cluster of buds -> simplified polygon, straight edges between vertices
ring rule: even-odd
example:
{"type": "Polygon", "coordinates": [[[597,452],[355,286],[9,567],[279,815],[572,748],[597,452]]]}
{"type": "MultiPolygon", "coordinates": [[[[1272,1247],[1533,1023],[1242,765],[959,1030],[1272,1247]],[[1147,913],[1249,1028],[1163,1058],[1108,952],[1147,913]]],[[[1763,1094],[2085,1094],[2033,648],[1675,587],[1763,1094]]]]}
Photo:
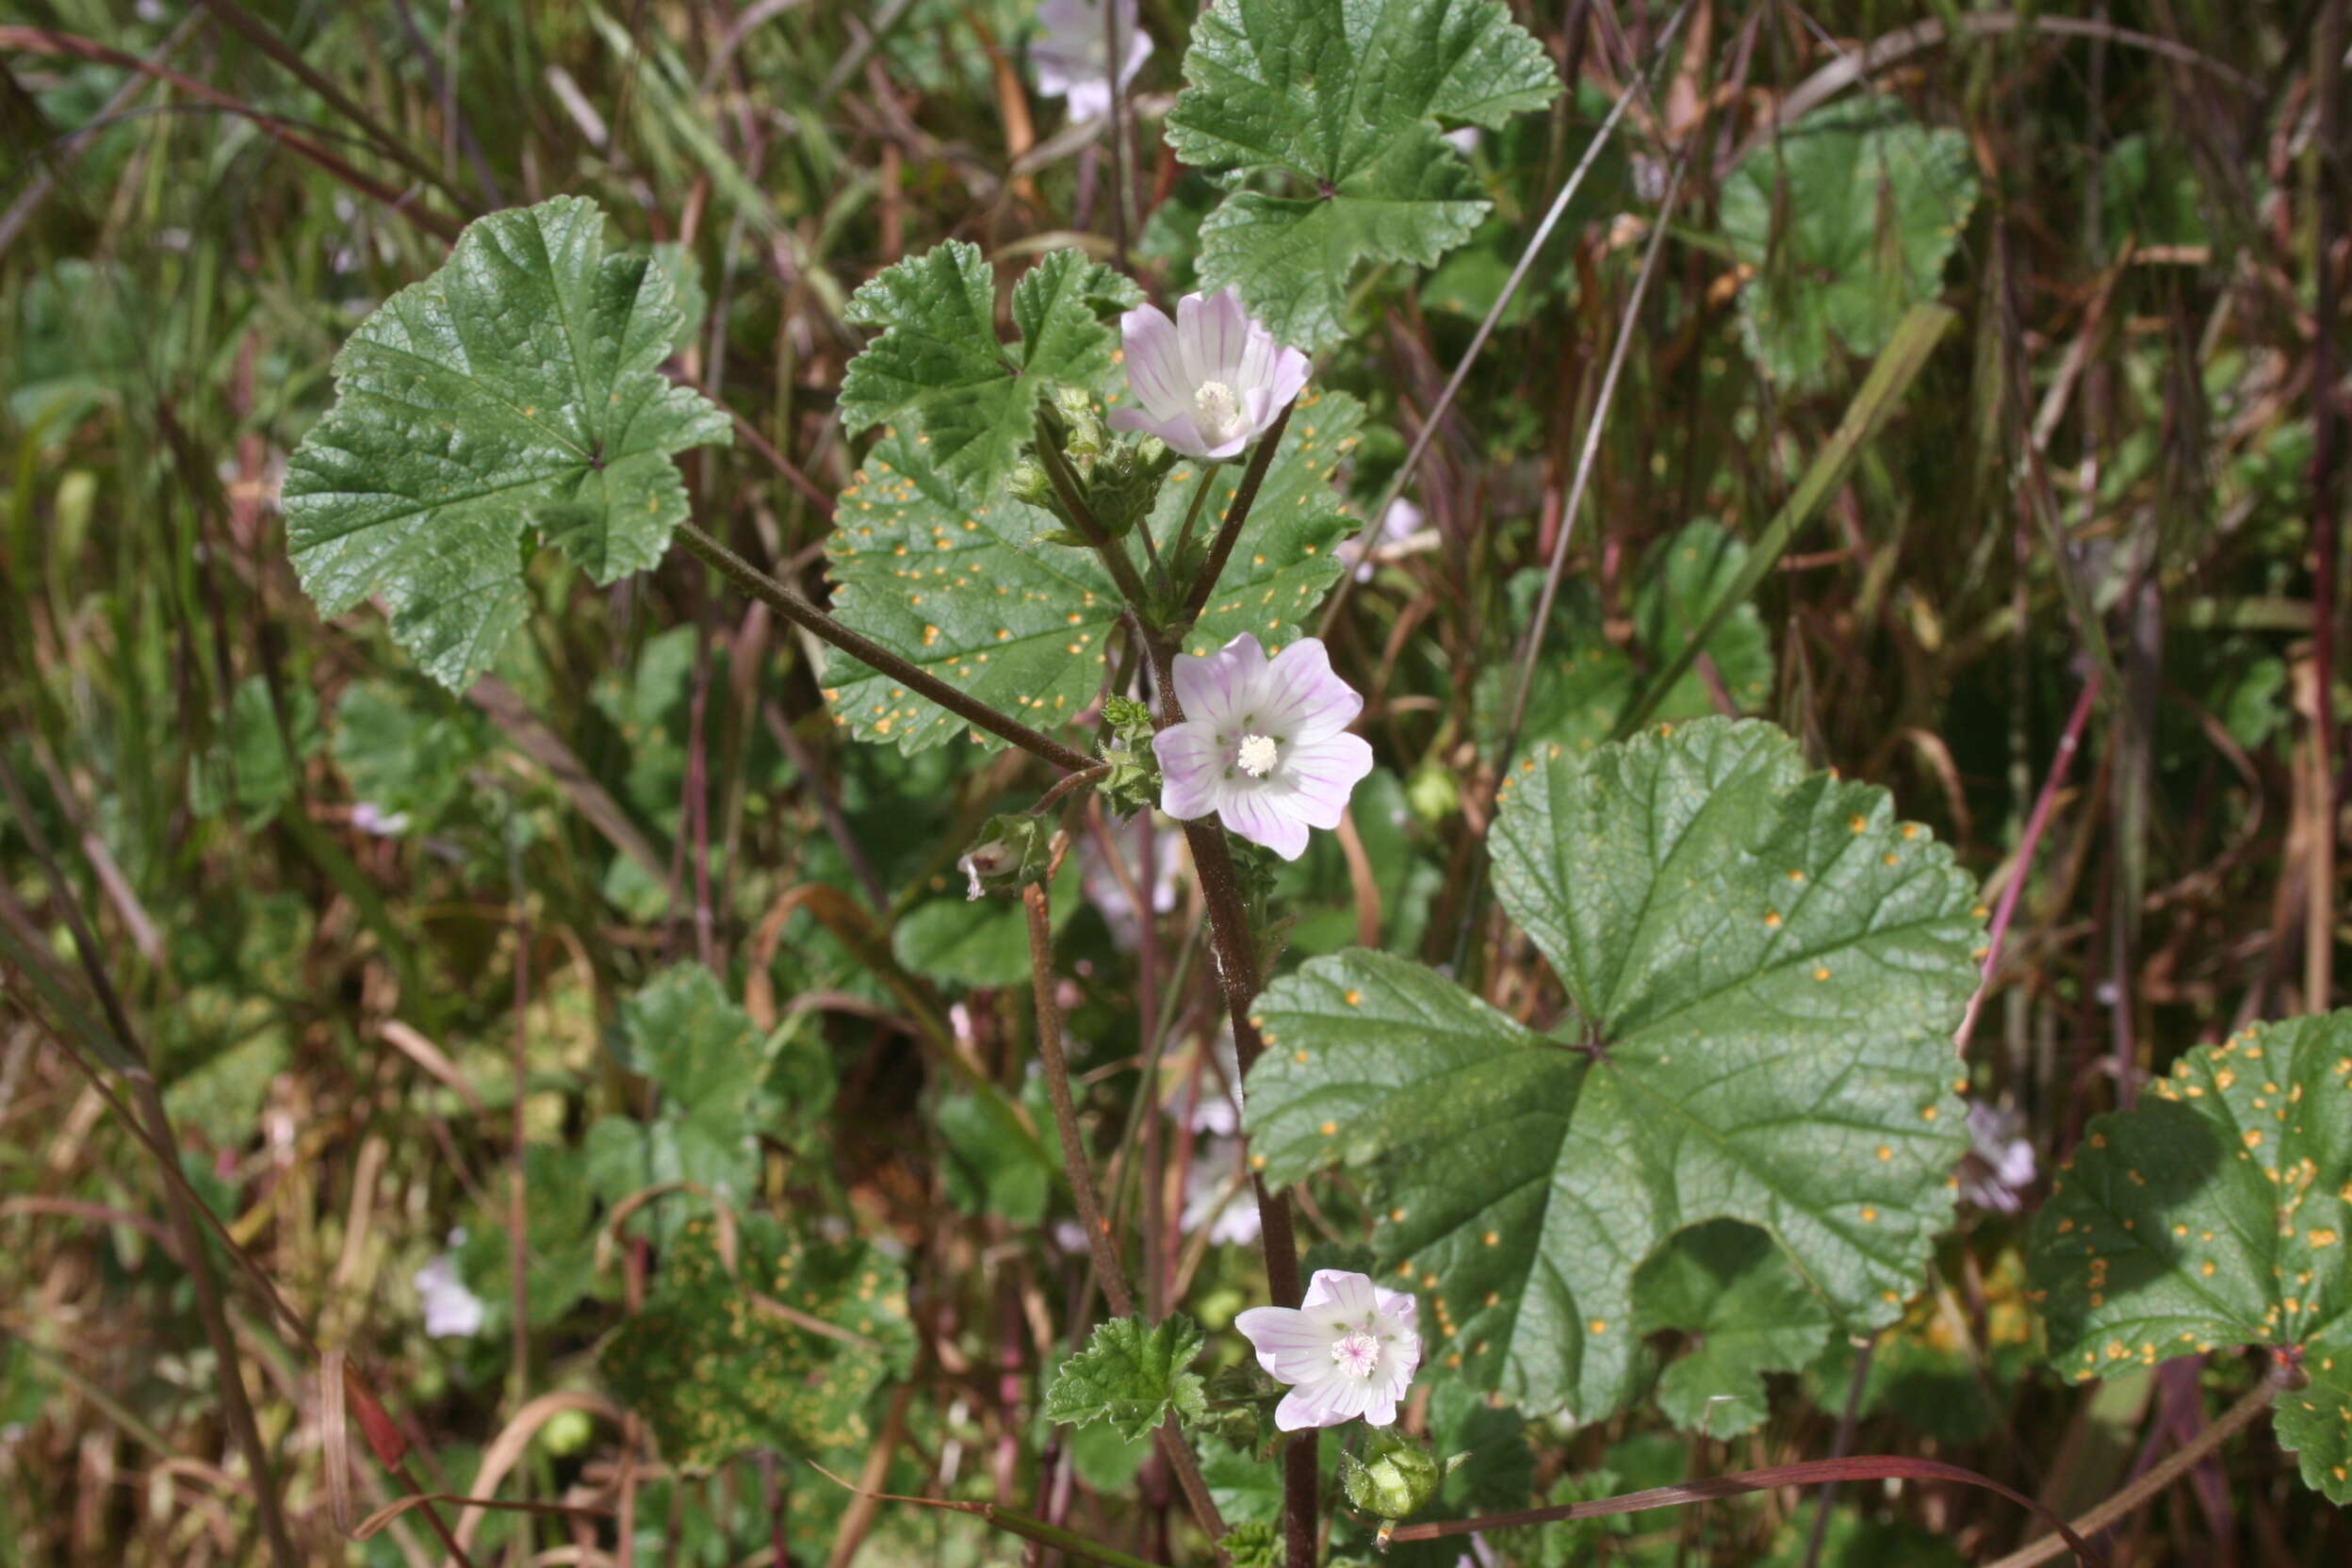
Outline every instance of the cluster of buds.
{"type": "Polygon", "coordinates": [[[1066,526],[1041,536],[1047,542],[1084,547],[1092,542],[1075,528],[1070,509],[1073,500],[1110,539],[1123,538],[1148,516],[1176,456],[1164,442],[1150,436],[1132,443],[1112,440],[1088,394],[1078,388],[1059,387],[1041,404],[1037,429],[1037,454],[1018,461],[1004,482],[1006,492],[1015,499],[1051,513],[1066,526]],[[1067,485],[1057,485],[1053,466],[1058,463],[1067,485]]]}

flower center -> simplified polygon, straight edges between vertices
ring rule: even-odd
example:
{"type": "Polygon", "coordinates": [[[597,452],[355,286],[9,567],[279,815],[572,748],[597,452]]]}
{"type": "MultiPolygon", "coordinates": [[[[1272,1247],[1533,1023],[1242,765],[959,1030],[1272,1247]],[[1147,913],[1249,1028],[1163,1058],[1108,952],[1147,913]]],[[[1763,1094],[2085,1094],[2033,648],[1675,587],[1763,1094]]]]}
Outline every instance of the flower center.
{"type": "Polygon", "coordinates": [[[1368,1331],[1358,1331],[1347,1334],[1333,1342],[1331,1354],[1333,1362],[1344,1373],[1358,1378],[1369,1378],[1377,1367],[1380,1348],[1379,1340],[1368,1331]]]}
{"type": "Polygon", "coordinates": [[[1240,400],[1233,387],[1224,382],[1212,380],[1201,384],[1194,393],[1195,424],[1204,438],[1219,442],[1229,437],[1240,421],[1241,410],[1240,400]]]}
{"type": "Polygon", "coordinates": [[[1272,738],[1257,734],[1246,734],[1239,743],[1235,756],[1236,764],[1253,778],[1263,777],[1275,767],[1279,760],[1276,741],[1272,738]]]}

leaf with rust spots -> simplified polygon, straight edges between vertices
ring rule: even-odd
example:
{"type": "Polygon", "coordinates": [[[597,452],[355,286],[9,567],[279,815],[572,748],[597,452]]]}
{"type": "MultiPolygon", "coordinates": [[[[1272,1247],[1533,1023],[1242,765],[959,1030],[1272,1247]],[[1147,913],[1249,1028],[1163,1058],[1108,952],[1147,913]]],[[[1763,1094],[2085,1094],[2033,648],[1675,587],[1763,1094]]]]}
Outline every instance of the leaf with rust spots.
{"type": "Polygon", "coordinates": [[[1949,1175],[1965,1146],[1950,1037],[1974,985],[1982,927],[1972,882],[1920,828],[1896,822],[1886,792],[1806,771],[1791,740],[1768,725],[1709,718],[1576,757],[1554,752],[1513,772],[1491,838],[1496,892],[1565,985],[1571,1012],[1548,1037],[1523,1026],[1423,966],[1362,950],[1311,961],[1260,999],[1269,1049],[1250,1074],[1249,1126],[1267,1181],[1288,1184],[1334,1162],[1370,1167],[1379,1195],[1379,1276],[1424,1291],[1428,1359],[1530,1406],[1597,1419],[1631,1397],[1640,1373],[1638,1267],[1674,1232],[1709,1217],[1736,1218],[1770,1233],[1831,1319],[1856,1332],[1894,1319],[1952,1209],[1949,1175]]]}

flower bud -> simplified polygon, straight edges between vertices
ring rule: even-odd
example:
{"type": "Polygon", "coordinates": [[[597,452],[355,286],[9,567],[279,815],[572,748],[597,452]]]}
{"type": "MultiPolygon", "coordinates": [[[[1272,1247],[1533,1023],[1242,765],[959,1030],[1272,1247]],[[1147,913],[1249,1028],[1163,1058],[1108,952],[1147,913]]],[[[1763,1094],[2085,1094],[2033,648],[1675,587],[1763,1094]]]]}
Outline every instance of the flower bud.
{"type": "Polygon", "coordinates": [[[1051,395],[1054,407],[1065,425],[1064,451],[1083,472],[1104,450],[1107,441],[1106,432],[1094,408],[1091,395],[1083,388],[1064,385],[1055,387],[1051,395]]]}
{"type": "Polygon", "coordinates": [[[988,889],[1010,890],[1044,880],[1050,862],[1052,828],[1044,820],[1021,812],[992,817],[981,829],[979,837],[956,863],[968,879],[968,900],[977,900],[988,889]]]}
{"type": "Polygon", "coordinates": [[[1343,1487],[1351,1505],[1365,1513],[1386,1520],[1406,1519],[1428,1505],[1435,1496],[1446,1471],[1417,1441],[1393,1429],[1367,1428],[1367,1458],[1361,1460],[1343,1452],[1340,1467],[1343,1487]]]}
{"type": "Polygon", "coordinates": [[[1054,504],[1054,494],[1050,477],[1043,466],[1033,458],[1024,457],[1016,462],[1004,482],[1004,490],[1013,499],[1036,507],[1052,510],[1054,504]]]}

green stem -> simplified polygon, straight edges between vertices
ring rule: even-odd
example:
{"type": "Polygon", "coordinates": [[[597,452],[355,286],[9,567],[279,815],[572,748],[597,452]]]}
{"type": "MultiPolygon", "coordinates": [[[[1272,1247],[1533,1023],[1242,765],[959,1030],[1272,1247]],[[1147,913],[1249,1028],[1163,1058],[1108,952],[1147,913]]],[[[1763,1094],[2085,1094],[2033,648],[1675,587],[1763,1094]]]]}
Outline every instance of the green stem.
{"type": "Polygon", "coordinates": [[[1200,476],[1182,524],[1170,557],[1180,567],[1199,516],[1213,487],[1217,465],[1203,460],[1200,476]]]}
{"type": "Polygon", "coordinates": [[[1197,620],[1216,588],[1274,458],[1297,401],[1285,406],[1260,439],[1184,607],[1168,629],[1180,639],[1197,620]]]}
{"type": "Polygon", "coordinates": [[[1102,558],[1124,598],[1142,617],[1152,602],[1132,558],[1119,541],[1112,537],[1091,512],[1085,499],[1077,476],[1055,441],[1045,412],[1041,407],[1036,419],[1036,449],[1070,525],[1102,558]]]}
{"type": "Polygon", "coordinates": [[[1077,772],[1095,766],[1096,760],[1043,734],[960,691],[885,647],[855,632],[778,580],[768,576],[698,526],[689,522],[680,524],[678,537],[696,555],[745,593],[770,606],[796,625],[977,727],[1067,771],[1077,772]]]}

